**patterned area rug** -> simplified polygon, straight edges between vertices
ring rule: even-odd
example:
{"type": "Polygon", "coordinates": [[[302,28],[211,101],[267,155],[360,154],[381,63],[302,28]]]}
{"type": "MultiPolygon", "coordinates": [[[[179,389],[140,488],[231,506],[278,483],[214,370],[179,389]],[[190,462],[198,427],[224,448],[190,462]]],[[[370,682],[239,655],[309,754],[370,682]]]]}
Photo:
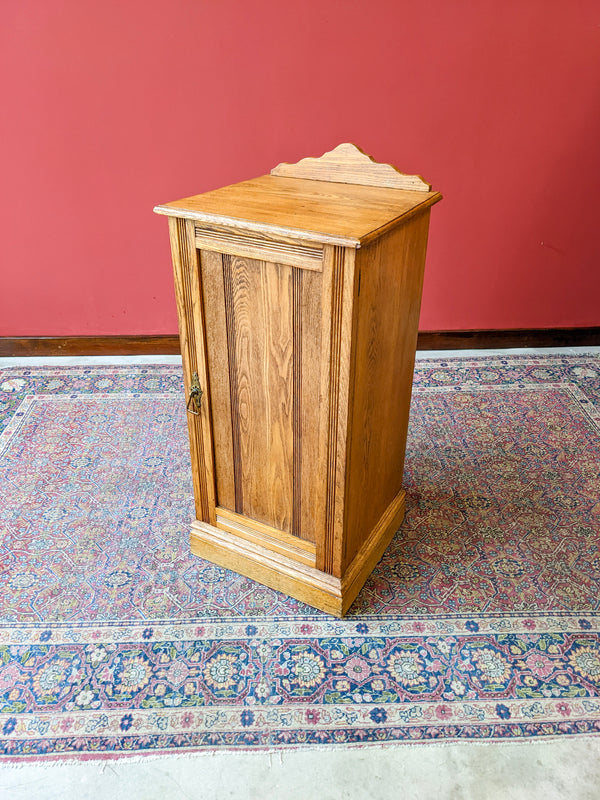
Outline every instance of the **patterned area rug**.
{"type": "Polygon", "coordinates": [[[600,732],[600,357],[588,355],[429,360],[417,364],[405,479],[409,500],[405,522],[343,622],[188,554],[188,527],[193,508],[180,370],[170,366],[4,368],[0,373],[0,728],[3,758],[83,757],[186,750],[435,740],[527,738],[600,732]]]}

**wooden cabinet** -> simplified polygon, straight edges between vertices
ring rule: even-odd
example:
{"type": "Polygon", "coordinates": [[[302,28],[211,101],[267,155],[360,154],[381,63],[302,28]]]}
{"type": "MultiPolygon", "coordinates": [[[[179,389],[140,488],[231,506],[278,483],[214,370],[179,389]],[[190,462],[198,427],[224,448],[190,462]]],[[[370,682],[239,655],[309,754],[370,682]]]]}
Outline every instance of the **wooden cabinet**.
{"type": "Polygon", "coordinates": [[[345,144],[322,156],[276,167],[271,174],[155,208],[169,219],[179,319],[196,509],[191,528],[191,551],[335,615],[343,616],[399,526],[404,513],[403,468],[430,207],[442,197],[416,176],[405,176],[389,165],[376,163],[353,145],[345,144]]]}

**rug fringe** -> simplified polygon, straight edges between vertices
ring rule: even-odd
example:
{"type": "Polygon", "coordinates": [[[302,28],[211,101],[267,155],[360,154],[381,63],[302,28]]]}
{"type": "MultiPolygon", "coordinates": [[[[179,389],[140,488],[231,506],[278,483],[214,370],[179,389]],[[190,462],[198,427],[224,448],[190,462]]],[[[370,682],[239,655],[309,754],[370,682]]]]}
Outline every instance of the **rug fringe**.
{"type": "Polygon", "coordinates": [[[189,760],[198,758],[231,757],[238,755],[261,757],[268,757],[270,769],[273,765],[273,757],[277,756],[280,764],[284,764],[284,756],[299,752],[342,752],[348,750],[389,750],[395,750],[419,748],[480,747],[501,748],[513,746],[525,746],[538,744],[547,745],[558,742],[598,742],[600,736],[591,734],[563,735],[517,739],[492,739],[488,740],[464,739],[424,741],[402,741],[335,744],[266,746],[262,748],[223,747],[211,749],[193,749],[183,752],[164,751],[141,753],[83,753],[76,757],[63,758],[57,755],[8,758],[0,759],[0,769],[19,769],[31,766],[53,767],[58,766],[74,766],[95,763],[102,766],[101,773],[114,762],[137,763],[166,760],[189,760]]]}

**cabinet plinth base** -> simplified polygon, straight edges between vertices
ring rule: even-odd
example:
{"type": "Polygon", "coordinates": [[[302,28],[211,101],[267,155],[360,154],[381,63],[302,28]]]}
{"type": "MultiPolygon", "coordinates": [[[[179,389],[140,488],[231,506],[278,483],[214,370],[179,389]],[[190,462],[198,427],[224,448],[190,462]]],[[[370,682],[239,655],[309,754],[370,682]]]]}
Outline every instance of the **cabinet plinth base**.
{"type": "Polygon", "coordinates": [[[345,571],[341,579],[328,574],[266,547],[236,535],[230,530],[224,530],[198,520],[192,523],[190,535],[191,553],[251,578],[269,587],[282,592],[325,612],[340,617],[344,615],[359,592],[372,570],[380,559],[403,519],[405,507],[405,492],[401,491],[394,499],[354,559],[345,571]]]}

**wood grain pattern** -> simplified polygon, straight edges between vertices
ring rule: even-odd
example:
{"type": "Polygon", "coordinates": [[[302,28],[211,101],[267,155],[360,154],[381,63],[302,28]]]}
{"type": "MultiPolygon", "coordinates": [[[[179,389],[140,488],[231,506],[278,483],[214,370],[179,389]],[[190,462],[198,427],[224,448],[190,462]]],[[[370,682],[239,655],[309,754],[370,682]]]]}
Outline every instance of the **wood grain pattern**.
{"type": "Polygon", "coordinates": [[[236,476],[234,458],[231,394],[228,351],[228,336],[230,332],[227,327],[224,269],[224,259],[221,254],[209,251],[200,251],[200,257],[204,315],[206,328],[207,358],[208,377],[211,395],[211,413],[216,483],[216,504],[234,510],[236,509],[236,476]]]}
{"type": "Polygon", "coordinates": [[[404,174],[391,165],[377,162],[352,143],[343,143],[318,158],[304,158],[295,164],[281,163],[271,170],[271,175],[336,182],[421,191],[430,191],[431,186],[419,176],[404,174]]]}
{"type": "Polygon", "coordinates": [[[330,346],[329,355],[329,396],[328,400],[329,416],[327,455],[326,525],[321,547],[318,551],[318,566],[326,572],[338,576],[342,574],[342,544],[344,537],[344,514],[346,471],[346,443],[348,431],[348,412],[351,392],[350,377],[350,366],[352,343],[352,327],[354,312],[355,251],[351,248],[327,247],[325,255],[327,267],[331,274],[330,346]]]}
{"type": "Polygon", "coordinates": [[[354,394],[351,415],[352,434],[348,454],[348,473],[346,535],[344,542],[344,567],[352,561],[386,509],[401,490],[413,373],[429,217],[427,211],[357,253],[357,267],[360,277],[353,375],[354,394]]]}
{"type": "Polygon", "coordinates": [[[302,270],[294,269],[292,273],[292,320],[293,338],[292,342],[293,364],[292,374],[293,378],[293,395],[292,399],[293,421],[293,476],[292,485],[293,497],[292,530],[295,536],[301,537],[302,511],[301,505],[302,493],[302,367],[302,342],[303,338],[302,321],[302,270]]]}
{"type": "Polygon", "coordinates": [[[310,605],[338,617],[342,617],[346,613],[370,574],[380,559],[399,526],[404,515],[405,495],[403,490],[387,508],[342,579],[334,577],[314,568],[314,556],[309,553],[298,553],[298,542],[291,536],[288,549],[279,531],[256,531],[257,536],[242,522],[232,519],[228,527],[223,527],[224,521],[219,518],[219,530],[198,521],[193,523],[190,538],[192,552],[224,567],[248,576],[276,590],[284,592],[310,605]]]}
{"type": "Polygon", "coordinates": [[[313,542],[322,541],[325,523],[326,467],[328,416],[329,346],[329,315],[325,310],[330,308],[330,274],[303,271],[300,288],[300,325],[296,335],[301,339],[299,351],[295,351],[295,368],[299,364],[300,376],[297,389],[299,400],[299,427],[298,438],[294,440],[295,453],[300,453],[300,511],[301,521],[298,535],[313,542]]]}
{"type": "Polygon", "coordinates": [[[229,355],[232,380],[232,406],[234,422],[234,453],[239,453],[242,504],[239,512],[289,532],[292,526],[293,491],[293,315],[292,268],[272,263],[234,257],[224,257],[231,263],[232,303],[232,317],[227,320],[228,329],[234,331],[229,355]]]}
{"type": "Polygon", "coordinates": [[[278,591],[283,592],[326,612],[338,616],[342,615],[342,599],[341,580],[290,558],[242,538],[228,531],[224,531],[196,520],[191,526],[190,541],[192,553],[207,559],[219,565],[248,576],[278,591]]]}
{"type": "MultiPolygon", "coordinates": [[[[170,217],[186,387],[194,370],[207,385],[200,417],[189,420],[198,519],[192,525],[192,551],[336,615],[344,614],[397,529],[404,512],[403,467],[430,207],[441,195],[426,191],[339,183],[271,175],[158,209],[170,217]],[[196,246],[201,247],[200,267],[196,246]]],[[[389,177],[389,166],[383,171],[343,149],[322,163],[335,172],[347,155],[357,170],[389,177]]],[[[303,162],[302,169],[313,170],[314,162],[303,162]]]]}
{"type": "Polygon", "coordinates": [[[323,247],[305,244],[293,241],[264,236],[245,234],[220,228],[209,227],[196,224],[196,245],[199,249],[210,250],[218,252],[261,260],[267,260],[278,263],[318,271],[322,271],[323,247]]]}
{"type": "Polygon", "coordinates": [[[240,408],[240,392],[238,382],[236,322],[235,307],[235,291],[233,269],[233,260],[228,254],[222,257],[223,269],[225,313],[225,323],[224,330],[226,337],[226,342],[225,346],[222,338],[223,328],[219,332],[221,336],[218,352],[223,354],[223,363],[227,365],[229,378],[231,437],[232,446],[231,453],[231,461],[227,458],[229,454],[225,448],[217,455],[221,458],[220,469],[229,472],[233,478],[234,498],[233,507],[237,513],[242,513],[244,506],[242,471],[242,462],[240,408]]]}
{"type": "Polygon", "coordinates": [[[321,317],[323,280],[321,273],[295,268],[290,269],[264,261],[255,262],[254,283],[247,282],[248,260],[201,250],[202,276],[207,333],[209,373],[212,390],[213,430],[218,503],[225,508],[276,525],[276,519],[283,521],[296,536],[314,542],[323,525],[321,496],[324,492],[324,477],[314,468],[320,453],[320,439],[323,435],[321,420],[326,409],[320,399],[327,395],[321,386],[322,342],[321,317]],[[279,468],[290,491],[290,505],[284,514],[283,507],[288,502],[282,496],[278,513],[257,507],[248,499],[258,492],[265,497],[265,468],[279,458],[279,468]],[[284,360],[290,375],[283,398],[277,396],[277,379],[271,374],[273,342],[267,349],[267,339],[273,334],[279,343],[290,336],[291,362],[284,360]],[[262,301],[269,293],[263,282],[278,271],[286,276],[286,294],[292,298],[282,302],[277,292],[270,306],[262,301]],[[284,421],[286,448],[282,451],[278,437],[271,434],[266,418],[284,421]],[[251,307],[260,335],[245,323],[251,307]],[[240,352],[253,352],[253,364],[244,356],[246,368],[240,368],[240,352]],[[292,439],[290,460],[288,453],[290,434],[292,439]],[[268,402],[273,403],[265,417],[268,402]],[[254,475],[254,482],[249,482],[248,475],[254,475]],[[281,420],[281,407],[286,410],[281,420]]]}
{"type": "Polygon", "coordinates": [[[215,488],[213,462],[212,431],[210,416],[210,394],[206,364],[206,347],[201,296],[199,259],[195,244],[194,225],[190,220],[168,219],[174,271],[175,290],[180,326],[180,335],[184,377],[185,394],[188,398],[192,373],[197,371],[204,393],[199,416],[187,415],[192,461],[192,470],[197,518],[214,524],[216,520],[215,488]]]}
{"type": "Polygon", "coordinates": [[[381,229],[399,224],[403,219],[441,200],[440,193],[406,190],[266,175],[255,179],[156,207],[156,213],[192,219],[231,230],[275,237],[296,238],[299,242],[357,247],[374,235],[381,229]]]}
{"type": "Polygon", "coordinates": [[[238,535],[246,540],[283,554],[293,559],[309,566],[316,567],[316,548],[314,544],[280,530],[224,509],[217,507],[217,527],[238,535]]]}

